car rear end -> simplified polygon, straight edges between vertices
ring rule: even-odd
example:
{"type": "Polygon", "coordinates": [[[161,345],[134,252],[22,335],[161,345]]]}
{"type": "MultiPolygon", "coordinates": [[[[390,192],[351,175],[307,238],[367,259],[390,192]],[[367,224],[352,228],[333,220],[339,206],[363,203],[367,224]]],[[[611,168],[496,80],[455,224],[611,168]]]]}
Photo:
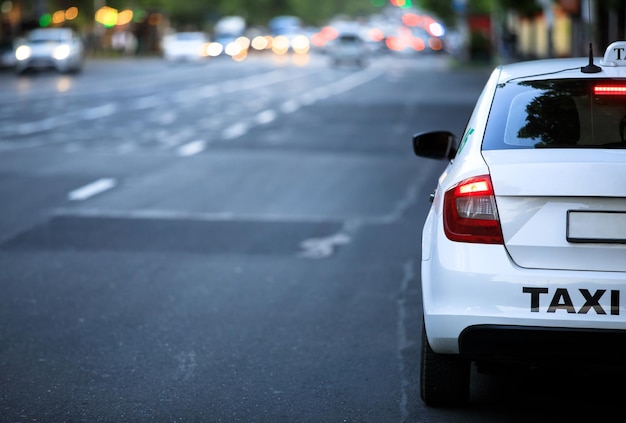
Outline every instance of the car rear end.
{"type": "Polygon", "coordinates": [[[166,37],[164,41],[164,58],[169,61],[173,62],[177,61],[200,62],[205,60],[209,57],[208,52],[209,39],[201,32],[179,32],[181,33],[172,34],[166,37]]]}
{"type": "Polygon", "coordinates": [[[334,40],[333,40],[329,49],[330,57],[333,65],[348,64],[359,66],[365,65],[367,58],[367,52],[364,40],[357,34],[353,34],[341,34],[334,40]]]}
{"type": "Polygon", "coordinates": [[[523,362],[550,363],[588,359],[584,364],[625,363],[626,349],[626,83],[618,69],[607,68],[601,77],[582,73],[579,66],[550,75],[519,76],[521,70],[514,67],[502,69],[484,131],[479,130],[481,115],[469,123],[466,143],[442,179],[424,230],[422,272],[425,324],[428,340],[436,353],[461,355],[477,362],[523,362]]]}

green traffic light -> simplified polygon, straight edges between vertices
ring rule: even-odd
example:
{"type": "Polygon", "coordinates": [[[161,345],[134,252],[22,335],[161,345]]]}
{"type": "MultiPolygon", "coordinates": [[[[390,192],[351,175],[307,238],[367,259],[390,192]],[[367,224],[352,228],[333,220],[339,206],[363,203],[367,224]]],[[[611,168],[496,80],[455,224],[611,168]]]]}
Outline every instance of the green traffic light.
{"type": "Polygon", "coordinates": [[[47,14],[49,13],[42,15],[39,19],[39,23],[40,27],[46,27],[50,26],[52,22],[52,18],[51,14],[47,14]]]}

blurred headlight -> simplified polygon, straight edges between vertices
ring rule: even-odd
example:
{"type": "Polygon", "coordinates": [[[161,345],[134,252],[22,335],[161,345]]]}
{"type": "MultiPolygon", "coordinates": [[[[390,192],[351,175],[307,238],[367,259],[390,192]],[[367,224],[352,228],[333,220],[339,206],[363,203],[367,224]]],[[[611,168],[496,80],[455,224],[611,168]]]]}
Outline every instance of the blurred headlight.
{"type": "Polygon", "coordinates": [[[26,60],[27,59],[31,56],[31,49],[29,46],[23,45],[17,48],[15,52],[15,56],[18,61],[26,60]]]}
{"type": "Polygon", "coordinates": [[[284,36],[278,36],[274,38],[272,48],[273,52],[277,54],[285,54],[288,52],[290,43],[288,38],[284,36]]]}
{"type": "Polygon", "coordinates": [[[68,58],[70,54],[70,46],[68,45],[61,45],[57,47],[56,47],[53,52],[53,58],[56,60],[63,60],[68,58]]]}
{"type": "Polygon", "coordinates": [[[292,46],[294,51],[299,54],[303,54],[308,52],[310,47],[310,43],[308,38],[306,36],[302,35],[297,35],[292,41],[292,46]]]}
{"type": "Polygon", "coordinates": [[[208,55],[212,57],[216,57],[223,53],[224,47],[219,43],[217,42],[213,42],[209,44],[207,51],[208,55]]]}
{"type": "Polygon", "coordinates": [[[203,43],[201,47],[200,48],[199,55],[202,57],[208,57],[209,55],[209,49],[210,43],[203,43]]]}
{"type": "Polygon", "coordinates": [[[268,48],[269,44],[267,37],[261,36],[257,36],[252,40],[251,45],[253,49],[258,50],[260,51],[265,49],[268,48]]]}
{"type": "Polygon", "coordinates": [[[243,49],[241,45],[235,41],[229,43],[228,44],[225,49],[225,53],[230,56],[235,56],[241,53],[243,49]]]}
{"type": "Polygon", "coordinates": [[[242,48],[242,50],[248,50],[250,46],[251,42],[249,38],[247,37],[242,36],[242,37],[237,38],[236,41],[242,48]]]}

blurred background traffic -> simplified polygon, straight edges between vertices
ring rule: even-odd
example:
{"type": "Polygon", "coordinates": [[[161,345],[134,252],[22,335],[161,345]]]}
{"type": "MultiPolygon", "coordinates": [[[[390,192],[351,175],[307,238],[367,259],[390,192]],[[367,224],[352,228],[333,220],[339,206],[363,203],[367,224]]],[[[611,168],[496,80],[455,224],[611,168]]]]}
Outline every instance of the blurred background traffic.
{"type": "Polygon", "coordinates": [[[0,45],[3,68],[14,67],[19,59],[15,52],[34,28],[71,27],[82,41],[85,57],[160,56],[167,60],[203,61],[222,56],[243,62],[250,54],[269,53],[276,55],[320,53],[325,54],[344,47],[347,39],[352,43],[348,54],[358,63],[361,54],[395,53],[409,55],[446,52],[464,61],[510,61],[531,58],[586,55],[589,41],[594,42],[599,52],[613,40],[626,38],[626,3],[622,0],[432,0],[254,0],[188,1],[166,0],[0,0],[0,45]]]}

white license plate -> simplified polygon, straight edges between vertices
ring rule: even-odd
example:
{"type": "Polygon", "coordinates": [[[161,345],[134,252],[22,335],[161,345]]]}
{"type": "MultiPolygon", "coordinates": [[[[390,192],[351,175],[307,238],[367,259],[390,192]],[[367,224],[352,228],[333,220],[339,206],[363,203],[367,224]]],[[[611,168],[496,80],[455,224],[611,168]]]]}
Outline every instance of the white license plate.
{"type": "Polygon", "coordinates": [[[572,242],[599,243],[626,243],[626,212],[594,211],[581,211],[569,210],[567,216],[567,241],[572,242]]]}

